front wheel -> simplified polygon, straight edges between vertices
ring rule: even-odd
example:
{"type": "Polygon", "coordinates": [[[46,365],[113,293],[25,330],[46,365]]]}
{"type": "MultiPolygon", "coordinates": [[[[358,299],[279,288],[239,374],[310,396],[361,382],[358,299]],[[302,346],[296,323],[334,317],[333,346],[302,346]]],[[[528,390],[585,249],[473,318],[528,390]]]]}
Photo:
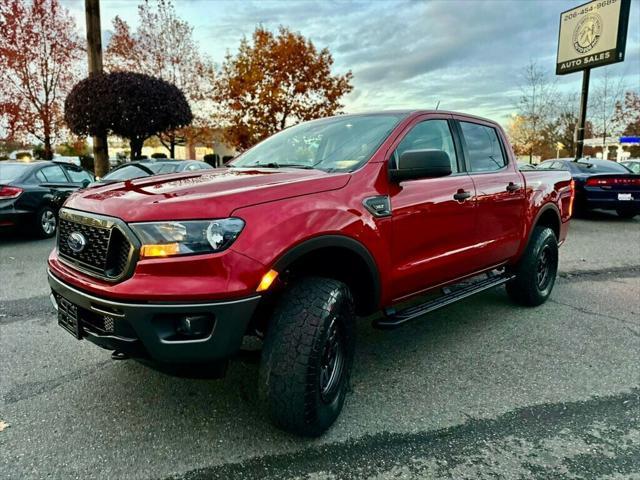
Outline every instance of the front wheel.
{"type": "Polygon", "coordinates": [[[276,308],[265,338],[262,354],[259,378],[261,394],[273,421],[283,429],[302,436],[319,436],[331,426],[341,412],[346,395],[355,346],[354,315],[354,302],[349,289],[344,283],[327,278],[310,277],[302,279],[285,291],[276,308]]]}
{"type": "Polygon", "coordinates": [[[535,227],[524,254],[512,271],[515,275],[514,279],[507,284],[507,291],[512,300],[522,305],[529,306],[536,306],[545,302],[550,295],[555,283],[558,267],[558,246],[557,239],[553,230],[547,227],[535,227]]]}

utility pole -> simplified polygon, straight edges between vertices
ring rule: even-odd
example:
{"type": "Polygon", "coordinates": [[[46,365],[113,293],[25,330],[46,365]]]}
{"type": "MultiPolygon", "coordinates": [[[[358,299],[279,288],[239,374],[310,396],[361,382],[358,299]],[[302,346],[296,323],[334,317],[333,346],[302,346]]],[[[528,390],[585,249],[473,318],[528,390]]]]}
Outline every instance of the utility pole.
{"type": "Polygon", "coordinates": [[[576,143],[575,160],[579,160],[583,155],[584,139],[585,133],[586,115],[589,89],[590,67],[583,70],[583,77],[581,93],[580,105],[576,136],[576,143]]]}
{"type": "MultiPolygon", "coordinates": [[[[86,27],[87,37],[88,64],[89,76],[102,73],[103,69],[102,58],[102,49],[99,0],[85,0],[86,27]]],[[[109,163],[107,139],[106,134],[93,137],[94,168],[96,177],[103,177],[109,170],[109,163]]]]}

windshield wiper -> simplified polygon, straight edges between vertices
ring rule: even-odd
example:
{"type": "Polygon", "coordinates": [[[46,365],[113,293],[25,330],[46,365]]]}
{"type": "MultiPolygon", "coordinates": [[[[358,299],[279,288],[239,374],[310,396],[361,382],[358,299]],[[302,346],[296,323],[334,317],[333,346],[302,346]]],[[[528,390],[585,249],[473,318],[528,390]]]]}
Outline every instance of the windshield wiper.
{"type": "Polygon", "coordinates": [[[263,163],[258,161],[257,163],[246,165],[240,165],[237,167],[244,168],[250,168],[254,167],[263,168],[290,168],[309,169],[313,169],[315,166],[305,164],[287,163],[267,162],[263,163]]]}
{"type": "Polygon", "coordinates": [[[279,167],[299,168],[300,169],[313,169],[315,168],[311,165],[301,164],[280,164],[279,167]]]}
{"type": "Polygon", "coordinates": [[[257,162],[253,164],[243,165],[233,165],[234,167],[243,168],[251,168],[255,167],[262,168],[280,168],[280,165],[276,162],[268,162],[264,163],[260,162],[257,162]]]}

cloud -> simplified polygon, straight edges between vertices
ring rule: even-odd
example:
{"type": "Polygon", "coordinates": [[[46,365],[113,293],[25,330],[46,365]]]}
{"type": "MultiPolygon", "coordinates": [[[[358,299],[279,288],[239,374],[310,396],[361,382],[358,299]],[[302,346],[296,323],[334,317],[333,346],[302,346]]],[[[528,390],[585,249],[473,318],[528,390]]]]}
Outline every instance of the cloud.
{"type": "MultiPolygon", "coordinates": [[[[576,6],[575,0],[539,1],[487,1],[473,0],[439,1],[378,0],[370,1],[245,1],[180,0],[175,2],[177,13],[191,23],[201,47],[219,64],[227,51],[233,53],[244,36],[250,37],[257,24],[275,30],[282,24],[309,37],[319,48],[328,47],[335,59],[334,71],[341,73],[351,70],[354,75],[354,91],[344,99],[348,112],[387,108],[412,108],[433,107],[439,100],[442,108],[462,110],[503,120],[513,111],[518,98],[518,85],[522,68],[531,60],[537,61],[554,79],[557,35],[560,12],[576,6]]],[[[627,60],[622,64],[609,67],[614,74],[628,76],[630,87],[640,88],[640,2],[632,2],[627,49],[627,60]]],[[[120,15],[134,27],[137,23],[137,3],[133,0],[101,0],[103,29],[109,29],[113,16],[120,15]]],[[[560,88],[578,90],[581,76],[575,74],[556,78],[560,88]]],[[[62,0],[80,24],[84,17],[82,0],[62,0]]]]}

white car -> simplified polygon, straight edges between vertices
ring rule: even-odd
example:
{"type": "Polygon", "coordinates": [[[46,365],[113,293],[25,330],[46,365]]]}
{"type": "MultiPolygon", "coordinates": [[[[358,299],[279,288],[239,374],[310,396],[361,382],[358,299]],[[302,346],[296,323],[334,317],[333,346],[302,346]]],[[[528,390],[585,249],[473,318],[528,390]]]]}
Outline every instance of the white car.
{"type": "Polygon", "coordinates": [[[636,174],[640,174],[640,159],[629,159],[624,161],[620,162],[620,164],[626,167],[636,174]]]}

